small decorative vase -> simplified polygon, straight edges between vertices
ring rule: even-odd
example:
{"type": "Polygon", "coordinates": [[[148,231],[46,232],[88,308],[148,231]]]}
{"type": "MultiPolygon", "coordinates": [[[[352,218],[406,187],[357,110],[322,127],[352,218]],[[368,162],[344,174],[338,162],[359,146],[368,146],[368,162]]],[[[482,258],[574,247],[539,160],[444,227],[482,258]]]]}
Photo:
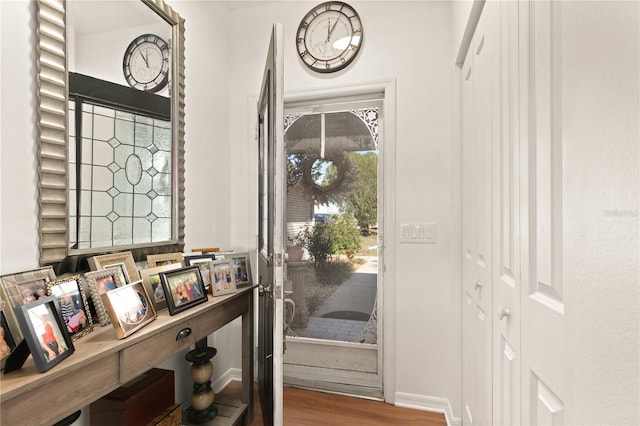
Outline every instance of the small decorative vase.
{"type": "Polygon", "coordinates": [[[191,400],[191,405],[188,409],[188,421],[195,424],[201,424],[211,420],[217,415],[217,409],[213,404],[215,397],[214,391],[211,386],[211,378],[213,371],[213,365],[209,360],[216,355],[217,349],[210,347],[205,347],[192,350],[186,354],[185,359],[192,363],[191,368],[191,377],[193,381],[193,390],[191,400]]]}

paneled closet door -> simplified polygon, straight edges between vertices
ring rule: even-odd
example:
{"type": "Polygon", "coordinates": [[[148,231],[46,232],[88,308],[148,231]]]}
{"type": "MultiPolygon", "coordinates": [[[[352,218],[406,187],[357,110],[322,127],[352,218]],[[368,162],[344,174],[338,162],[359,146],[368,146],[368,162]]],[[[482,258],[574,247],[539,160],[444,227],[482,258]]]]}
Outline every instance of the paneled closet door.
{"type": "Polygon", "coordinates": [[[521,197],[522,265],[521,317],[522,376],[522,424],[539,425],[558,425],[570,420],[565,418],[565,406],[566,396],[564,374],[566,367],[564,348],[567,343],[563,332],[565,321],[562,263],[563,194],[562,181],[563,117],[562,113],[561,24],[563,2],[543,1],[521,1],[519,7],[520,97],[520,135],[522,150],[521,197]]]}
{"type": "Polygon", "coordinates": [[[493,313],[494,317],[493,340],[493,425],[521,425],[520,410],[521,381],[520,374],[521,359],[520,310],[521,279],[520,223],[520,204],[521,192],[519,178],[521,168],[527,166],[520,163],[521,156],[519,127],[518,24],[518,2],[506,1],[485,6],[485,13],[497,16],[493,19],[500,33],[498,85],[498,113],[495,117],[495,126],[499,131],[493,141],[493,251],[493,313]]]}
{"type": "Polygon", "coordinates": [[[497,111],[496,80],[498,74],[496,52],[498,47],[497,30],[492,22],[484,18],[483,12],[464,64],[462,89],[463,103],[463,301],[463,390],[464,424],[490,425],[492,421],[492,324],[493,320],[492,305],[492,259],[491,255],[492,229],[492,153],[493,139],[500,133],[495,124],[497,111]]]}

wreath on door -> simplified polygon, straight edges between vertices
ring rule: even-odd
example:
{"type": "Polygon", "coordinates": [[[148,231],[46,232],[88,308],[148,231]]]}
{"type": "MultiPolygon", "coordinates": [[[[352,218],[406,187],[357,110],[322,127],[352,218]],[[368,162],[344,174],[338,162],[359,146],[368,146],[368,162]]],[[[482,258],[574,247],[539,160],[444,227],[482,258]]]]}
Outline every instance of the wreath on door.
{"type": "MultiPolygon", "coordinates": [[[[295,154],[288,156],[287,165],[287,181],[289,187],[297,186],[305,198],[311,200],[318,205],[333,203],[339,203],[345,200],[354,187],[355,183],[355,174],[353,162],[344,151],[326,152],[324,157],[314,154],[295,154]],[[331,181],[317,183],[319,175],[319,168],[315,163],[319,161],[330,163],[331,173],[331,181]]],[[[324,176],[326,176],[326,168],[324,176]]]]}

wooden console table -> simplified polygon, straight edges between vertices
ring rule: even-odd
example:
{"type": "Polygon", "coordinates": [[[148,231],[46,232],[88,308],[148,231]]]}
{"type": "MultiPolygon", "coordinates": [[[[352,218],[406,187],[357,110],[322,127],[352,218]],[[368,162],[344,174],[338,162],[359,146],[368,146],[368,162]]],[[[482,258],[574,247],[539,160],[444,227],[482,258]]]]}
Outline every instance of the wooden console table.
{"type": "Polygon", "coordinates": [[[187,348],[237,318],[242,316],[242,397],[235,406],[225,406],[211,424],[247,424],[252,421],[253,411],[253,287],[239,289],[236,293],[213,298],[210,294],[207,302],[173,316],[165,310],[159,312],[155,320],[134,334],[119,341],[111,325],[104,327],[97,326],[94,331],[74,342],[76,352],[46,373],[38,373],[32,358],[28,358],[22,369],[0,376],[0,425],[36,425],[51,424],[86,406],[136,377],[176,353],[187,348]],[[186,336],[177,339],[178,334],[185,329],[191,330],[180,334],[186,336]]]}

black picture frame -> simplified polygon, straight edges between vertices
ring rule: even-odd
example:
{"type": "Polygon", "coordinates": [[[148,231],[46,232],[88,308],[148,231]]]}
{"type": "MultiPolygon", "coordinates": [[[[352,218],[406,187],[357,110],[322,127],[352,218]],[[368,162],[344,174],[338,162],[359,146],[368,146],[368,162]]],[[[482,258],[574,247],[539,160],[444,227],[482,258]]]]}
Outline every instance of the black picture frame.
{"type": "Polygon", "coordinates": [[[210,286],[212,281],[212,262],[217,259],[214,254],[201,254],[197,255],[188,255],[184,256],[185,267],[188,266],[199,266],[201,273],[205,290],[209,293],[210,286]]]}
{"type": "Polygon", "coordinates": [[[170,315],[174,315],[178,313],[191,308],[196,305],[206,302],[208,298],[206,290],[204,287],[201,272],[199,266],[192,266],[160,273],[161,280],[170,315]]]}
{"type": "Polygon", "coordinates": [[[34,302],[15,307],[16,316],[27,344],[35,363],[38,372],[43,373],[58,364],[72,354],[75,350],[71,337],[67,331],[66,327],[58,301],[53,295],[40,298],[34,302]]]}

